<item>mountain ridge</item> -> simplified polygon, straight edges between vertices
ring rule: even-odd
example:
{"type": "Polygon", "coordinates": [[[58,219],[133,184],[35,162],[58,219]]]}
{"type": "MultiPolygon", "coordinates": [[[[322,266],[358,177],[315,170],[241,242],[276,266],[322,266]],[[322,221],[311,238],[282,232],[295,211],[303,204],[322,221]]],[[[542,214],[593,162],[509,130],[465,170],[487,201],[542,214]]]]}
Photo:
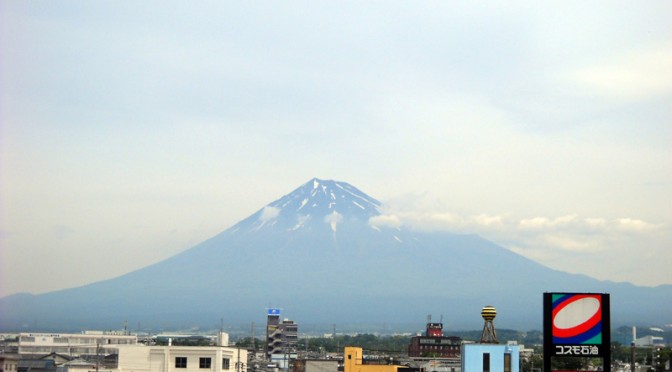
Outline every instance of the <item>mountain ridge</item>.
{"type": "Polygon", "coordinates": [[[371,225],[369,219],[381,215],[381,203],[348,183],[314,178],[293,191],[270,203],[226,230],[174,256],[115,278],[39,295],[0,298],[0,329],[19,329],[35,320],[46,328],[63,324],[94,327],[109,323],[120,324],[125,320],[156,326],[168,324],[189,325],[223,318],[243,322],[263,316],[263,310],[269,302],[283,305],[298,322],[330,322],[412,322],[428,313],[441,313],[457,323],[479,327],[479,309],[486,304],[498,307],[498,319],[506,327],[541,328],[541,300],[543,292],[612,292],[612,323],[625,324],[636,322],[672,322],[664,310],[672,305],[672,286],[639,287],[629,283],[615,283],[551,269],[474,234],[459,235],[446,232],[422,232],[371,225]],[[656,304],[649,310],[639,309],[641,303],[656,304]]]}

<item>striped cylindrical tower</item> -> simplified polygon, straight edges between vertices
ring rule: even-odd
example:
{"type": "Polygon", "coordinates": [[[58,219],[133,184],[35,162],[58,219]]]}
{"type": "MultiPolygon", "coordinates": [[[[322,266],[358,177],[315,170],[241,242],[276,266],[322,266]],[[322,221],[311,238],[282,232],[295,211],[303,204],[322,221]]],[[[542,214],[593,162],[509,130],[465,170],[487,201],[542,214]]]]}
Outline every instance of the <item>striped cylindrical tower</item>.
{"type": "Polygon", "coordinates": [[[495,307],[489,305],[482,308],[481,315],[484,320],[484,326],[480,343],[487,343],[498,344],[496,333],[493,321],[497,313],[495,307]]]}

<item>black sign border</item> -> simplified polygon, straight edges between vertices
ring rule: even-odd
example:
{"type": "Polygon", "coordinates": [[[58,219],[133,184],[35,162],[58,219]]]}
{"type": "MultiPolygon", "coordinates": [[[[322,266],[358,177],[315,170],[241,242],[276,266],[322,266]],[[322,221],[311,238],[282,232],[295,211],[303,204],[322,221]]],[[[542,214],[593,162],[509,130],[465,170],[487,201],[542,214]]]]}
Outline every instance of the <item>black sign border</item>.
{"type": "MultiPolygon", "coordinates": [[[[579,294],[598,295],[601,297],[602,317],[602,343],[598,345],[600,353],[598,356],[586,355],[585,357],[591,357],[601,358],[603,362],[603,372],[611,372],[611,339],[610,296],[608,293],[555,292],[547,292],[543,294],[543,315],[544,355],[544,371],[551,372],[551,358],[584,357],[584,355],[574,356],[576,355],[557,355],[552,335],[552,299],[553,295],[575,295],[579,294]]],[[[562,345],[565,346],[578,346],[576,345],[562,345]]]]}

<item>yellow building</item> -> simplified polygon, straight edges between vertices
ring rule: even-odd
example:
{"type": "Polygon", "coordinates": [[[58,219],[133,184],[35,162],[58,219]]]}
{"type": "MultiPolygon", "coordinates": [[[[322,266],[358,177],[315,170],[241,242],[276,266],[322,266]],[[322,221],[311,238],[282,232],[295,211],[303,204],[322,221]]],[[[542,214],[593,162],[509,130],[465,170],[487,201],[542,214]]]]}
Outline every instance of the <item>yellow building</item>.
{"type": "Polygon", "coordinates": [[[403,372],[414,371],[416,370],[406,366],[396,365],[369,365],[363,363],[363,349],[358,347],[345,347],[344,352],[344,372],[403,372]]]}

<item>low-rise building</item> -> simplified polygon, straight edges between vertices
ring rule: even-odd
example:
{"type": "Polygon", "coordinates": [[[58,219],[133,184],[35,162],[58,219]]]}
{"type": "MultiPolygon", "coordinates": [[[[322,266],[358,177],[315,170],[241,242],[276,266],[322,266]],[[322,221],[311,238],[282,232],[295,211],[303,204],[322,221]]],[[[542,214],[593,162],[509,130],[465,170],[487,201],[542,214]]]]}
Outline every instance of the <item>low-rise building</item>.
{"type": "Polygon", "coordinates": [[[66,362],[61,365],[57,366],[56,372],[87,372],[96,371],[100,372],[104,371],[99,364],[93,362],[80,359],[76,359],[71,361],[66,362]]]}
{"type": "Polygon", "coordinates": [[[293,372],[338,372],[339,368],[339,360],[333,359],[305,359],[301,360],[295,360],[294,365],[293,372]]]}
{"type": "Polygon", "coordinates": [[[49,359],[40,360],[40,359],[35,360],[33,359],[21,359],[18,364],[18,372],[56,372],[56,366],[53,360],[49,359]]]}
{"type": "Polygon", "coordinates": [[[364,363],[363,349],[358,347],[345,347],[344,352],[344,361],[343,359],[344,372],[417,372],[420,370],[416,368],[411,368],[407,366],[397,365],[369,364],[364,363]]]}
{"type": "Polygon", "coordinates": [[[461,362],[461,371],[467,372],[474,371],[505,372],[519,372],[519,345],[510,345],[477,343],[471,344],[463,344],[461,352],[462,359],[461,362]]]}
{"type": "Polygon", "coordinates": [[[22,357],[37,356],[42,356],[46,354],[55,353],[66,355],[70,357],[76,357],[84,355],[107,355],[116,353],[116,346],[123,345],[133,345],[137,344],[137,336],[119,332],[86,331],[80,334],[40,333],[22,333],[19,335],[18,352],[22,357]]]}
{"type": "Polygon", "coordinates": [[[460,355],[460,347],[462,340],[460,337],[454,336],[447,337],[443,335],[443,324],[428,322],[426,327],[426,331],[424,335],[412,337],[408,349],[408,356],[412,358],[452,358],[459,359],[460,355]]]}
{"type": "Polygon", "coordinates": [[[115,372],[246,372],[248,368],[247,363],[247,350],[235,347],[221,346],[155,346],[133,345],[118,345],[118,360],[115,372]]]}
{"type": "Polygon", "coordinates": [[[0,353],[0,372],[18,372],[19,355],[15,353],[0,353]]]}
{"type": "Polygon", "coordinates": [[[638,347],[648,347],[665,346],[665,342],[663,338],[663,337],[658,336],[648,335],[635,339],[634,342],[635,346],[638,347]]]}

